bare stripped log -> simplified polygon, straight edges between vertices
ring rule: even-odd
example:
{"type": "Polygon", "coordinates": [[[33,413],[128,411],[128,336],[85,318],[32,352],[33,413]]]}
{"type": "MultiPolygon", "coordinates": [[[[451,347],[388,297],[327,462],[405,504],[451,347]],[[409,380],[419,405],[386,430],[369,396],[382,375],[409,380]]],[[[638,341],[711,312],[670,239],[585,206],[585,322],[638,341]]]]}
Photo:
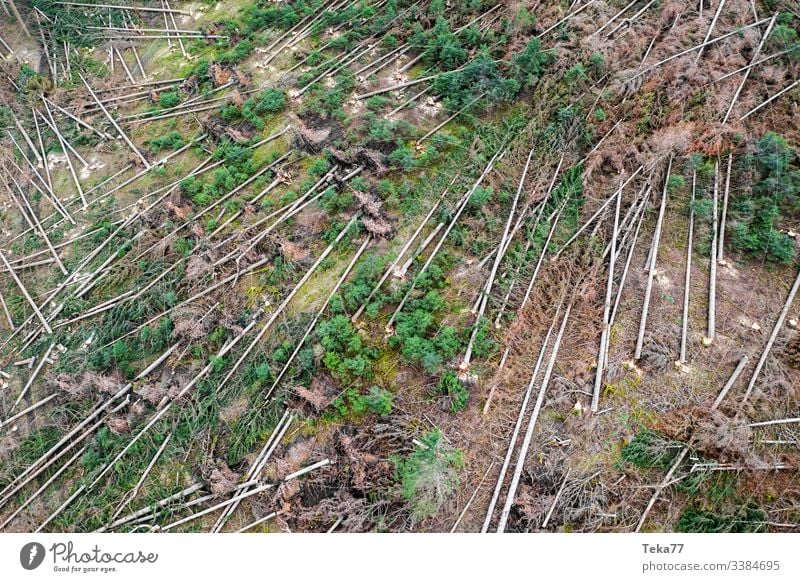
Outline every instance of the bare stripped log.
{"type": "Polygon", "coordinates": [[[482,477],[478,485],[454,524],[449,532],[454,534],[475,499],[494,465],[495,461],[492,461],[482,477]]]}
{"type": "Polygon", "coordinates": [[[705,47],[705,43],[708,43],[718,19],[725,5],[726,0],[720,0],[717,9],[713,18],[709,26],[708,30],[704,39],[704,43],[698,50],[695,60],[696,65],[699,61],[705,47]]]}
{"type": "Polygon", "coordinates": [[[786,424],[795,424],[800,423],[800,417],[795,418],[791,418],[779,419],[768,421],[749,423],[748,427],[758,427],[779,425],[786,424]]]}
{"type": "Polygon", "coordinates": [[[65,435],[58,442],[18,475],[0,491],[0,508],[4,505],[10,498],[24,487],[34,478],[62,455],[64,451],[69,449],[69,445],[61,449],[66,444],[75,436],[81,434],[88,437],[89,432],[86,428],[126,393],[130,386],[126,386],[108,400],[97,406],[88,416],[65,435]]]}
{"type": "MultiPolygon", "coordinates": [[[[548,235],[542,247],[538,261],[530,280],[521,304],[519,309],[522,310],[526,305],[531,293],[547,251],[548,246],[555,232],[564,209],[569,198],[566,198],[558,210],[552,222],[548,235]]],[[[494,384],[491,389],[483,409],[483,414],[487,414],[490,405],[496,389],[496,384],[494,384]]],[[[499,367],[500,370],[504,365],[510,352],[511,344],[508,344],[505,349],[499,367]]]]}
{"type": "MultiPolygon", "coordinates": [[[[481,174],[462,198],[456,211],[448,226],[437,244],[420,270],[419,274],[426,272],[456,224],[461,215],[467,207],[470,197],[480,185],[493,168],[496,161],[505,150],[501,147],[489,161],[481,174]]],[[[411,286],[395,310],[387,325],[387,329],[391,329],[398,315],[402,310],[411,294],[415,289],[418,278],[415,278],[411,286]]]]}
{"type": "Polygon", "coordinates": [[[82,202],[84,210],[88,205],[84,192],[71,160],[67,152],[67,142],[61,133],[58,129],[54,119],[46,101],[45,102],[45,108],[49,118],[50,123],[48,124],[51,128],[55,132],[62,147],[65,152],[65,158],[74,184],[82,202]]]}
{"type": "Polygon", "coordinates": [[[617,194],[611,246],[611,252],[609,260],[608,276],[604,308],[600,347],[598,355],[594,386],[591,405],[591,412],[596,413],[599,409],[599,402],[603,376],[606,363],[607,348],[610,331],[610,313],[614,281],[615,263],[617,255],[617,242],[619,227],[620,207],[621,203],[622,189],[620,189],[617,194]]]}
{"type": "Polygon", "coordinates": [[[438,75],[430,75],[424,77],[401,83],[394,84],[384,88],[375,90],[370,92],[354,96],[354,100],[361,100],[381,94],[416,85],[423,82],[429,81],[435,78],[438,75]]]}
{"type": "Polygon", "coordinates": [[[717,259],[720,264],[724,264],[724,243],[728,206],[732,168],[733,154],[731,153],[728,158],[725,187],[723,198],[722,210],[719,229],[717,251],[717,259]]]}
{"type": "Polygon", "coordinates": [[[689,452],[689,447],[684,447],[679,454],[666,474],[661,482],[656,488],[640,518],[635,527],[634,532],[640,532],[652,508],[660,495],[668,486],[671,482],[674,474],[689,452]]]}
{"type": "Polygon", "coordinates": [[[15,409],[19,403],[29,390],[36,378],[45,364],[49,362],[49,357],[56,344],[52,342],[45,352],[40,358],[37,366],[31,374],[22,390],[11,407],[11,412],[15,409]]]}
{"type": "MultiPolygon", "coordinates": [[[[275,487],[275,483],[260,485],[252,490],[241,493],[232,498],[214,505],[213,506],[171,523],[163,527],[158,528],[159,531],[168,531],[191,521],[237,502],[253,496],[275,487]]],[[[324,467],[330,463],[328,459],[307,467],[284,478],[284,481],[290,481],[318,468],[324,467]]]]}
{"type": "Polygon", "coordinates": [[[794,89],[795,87],[800,86],[800,78],[782,90],[770,97],[766,100],[739,118],[740,121],[743,121],[763,108],[786,93],[794,89]]]}
{"type": "Polygon", "coordinates": [[[284,310],[291,300],[314,273],[319,266],[332,251],[333,249],[342,239],[348,231],[355,223],[359,216],[355,215],[340,232],[336,238],[323,252],[320,256],[304,275],[297,284],[283,300],[260,330],[256,336],[248,346],[225,377],[221,382],[223,386],[227,383],[236,371],[254,348],[261,340],[284,310]]]}
{"type": "Polygon", "coordinates": [[[52,334],[52,330],[47,321],[32,298],[12,267],[8,262],[2,251],[0,251],[0,258],[25,298],[31,306],[35,314],[48,334],[52,334]]]}
{"type": "Polygon", "coordinates": [[[78,460],[88,450],[88,444],[81,448],[57,470],[35,491],[18,506],[11,515],[10,514],[0,526],[0,531],[4,530],[6,527],[18,517],[20,513],[34,501],[54,482],[78,460]]]}
{"type": "Polygon", "coordinates": [[[58,396],[58,393],[53,393],[16,414],[5,420],[0,420],[0,428],[11,425],[14,422],[20,418],[48,403],[58,396]]]}
{"type": "MultiPolygon", "coordinates": [[[[108,414],[93,425],[88,427],[79,438],[72,442],[49,461],[45,463],[19,484],[14,487],[10,494],[5,497],[2,502],[3,506],[9,500],[9,496],[17,492],[42,474],[45,470],[51,466],[61,457],[65,455],[96,430],[112,415],[128,405],[130,399],[126,398],[114,408],[108,414]]],[[[37,531],[40,531],[45,525],[62,511],[77,495],[73,494],[64,504],[57,509],[37,531]]],[[[78,491],[78,494],[84,490],[86,486],[81,486],[78,491]]],[[[75,462],[75,456],[67,463],[75,462]]]]}
{"type": "Polygon", "coordinates": [[[799,272],[786,300],[785,304],[778,317],[760,358],[752,375],[749,383],[740,405],[740,410],[745,405],[752,393],[761,372],[768,358],[773,345],[779,334],[797,293],[800,288],[800,272],[799,272]]]}
{"type": "MultiPolygon", "coordinates": [[[[751,17],[748,2],[704,1],[700,6],[654,0],[531,2],[523,8],[495,2],[485,6],[385,0],[320,0],[297,7],[234,7],[220,20],[220,6],[182,18],[159,0],[160,12],[44,4],[22,13],[40,26],[6,59],[10,136],[3,162],[10,192],[0,209],[6,264],[0,261],[7,315],[0,315],[0,385],[8,396],[0,429],[11,462],[0,471],[1,529],[77,530],[347,531],[403,528],[479,529],[476,503],[493,495],[486,528],[595,531],[640,526],[672,525],[665,492],[695,471],[746,471],[746,464],[780,469],[798,423],[767,379],[781,381],[784,337],[787,361],[793,364],[796,322],[793,303],[757,381],[758,409],[746,405],[736,426],[754,425],[753,453],[706,463],[689,450],[660,488],[656,487],[683,449],[668,445],[669,461],[651,485],[596,452],[613,439],[636,403],[616,396],[604,411],[599,405],[625,375],[652,406],[654,430],[702,403],[707,378],[727,384],[718,398],[734,411],[729,395],[756,363],[746,344],[669,368],[671,329],[681,310],[672,298],[682,265],[665,264],[688,229],[680,360],[687,361],[693,331],[697,212],[711,209],[711,196],[685,214],[672,193],[689,196],[675,175],[654,211],[668,159],[706,175],[718,156],[716,262],[724,265],[725,222],[744,252],[761,216],[747,205],[782,183],[769,162],[781,158],[794,173],[797,157],[776,158],[754,115],[733,127],[731,120],[794,81],[790,42],[751,17]],[[429,480],[413,496],[397,496],[388,459],[419,461],[415,448],[441,425],[442,456],[433,475],[436,519],[416,520],[417,505],[428,502],[429,480]],[[640,323],[630,278],[642,296],[649,279],[651,294],[641,370],[615,353],[640,323]],[[351,228],[321,264],[315,262],[356,212],[369,213],[366,236],[351,228]],[[472,442],[500,453],[460,467],[449,451],[467,451],[472,442]],[[54,335],[49,337],[7,272],[21,279],[54,335]],[[485,413],[497,389],[493,414],[474,424],[475,396],[486,394],[485,413]],[[475,353],[502,346],[493,368],[475,367],[475,353]],[[157,356],[165,370],[119,384],[157,356]],[[42,57],[35,77],[15,63],[31,50],[42,57]],[[342,463],[301,484],[284,482],[326,465],[328,457],[342,463]],[[252,144],[276,126],[287,138],[255,151],[252,144]],[[450,137],[442,137],[463,104],[471,119],[450,137]],[[254,15],[258,21],[238,33],[227,48],[214,42],[254,15]],[[478,178],[496,151],[508,152],[498,171],[478,178]],[[150,164],[147,168],[104,114],[101,104],[150,164]],[[144,81],[173,69],[184,67],[188,78],[144,81]],[[545,197],[546,172],[554,157],[563,157],[545,197]],[[274,422],[297,405],[304,422],[274,422]],[[92,80],[93,62],[111,69],[111,78],[92,80]],[[427,99],[446,80],[459,93],[427,99]],[[82,73],[97,98],[69,81],[82,73]],[[632,263],[647,258],[646,272],[628,277],[632,263]],[[528,367],[529,385],[518,386],[519,366],[528,367]],[[561,62],[574,52],[584,69],[561,62]],[[733,177],[732,150],[744,154],[733,177]],[[353,97],[376,90],[383,96],[365,101],[353,97]],[[722,155],[730,156],[723,194],[722,155]],[[130,486],[110,487],[124,471],[130,486]],[[633,520],[626,499],[640,498],[633,520]],[[471,384],[489,372],[490,386],[471,384]]],[[[745,262],[724,277],[749,303],[743,315],[764,325],[773,289],[790,287],[783,269],[754,270],[745,262]]],[[[790,105],[757,109],[793,143],[790,105]]],[[[664,434],[706,452],[702,435],[664,434]]],[[[719,299],[717,318],[739,317],[737,304],[719,299]]],[[[793,239],[795,225],[784,217],[776,227],[793,239]]],[[[736,338],[757,337],[743,326],[736,338]]]]}
{"type": "MultiPolygon", "coordinates": [[[[564,244],[553,256],[550,260],[555,261],[574,241],[578,239],[583,232],[599,217],[604,213],[611,203],[615,201],[619,191],[617,191],[608,198],[593,214],[564,244]]],[[[641,166],[635,172],[630,175],[620,187],[621,190],[636,177],[645,167],[641,166]]]]}
{"type": "Polygon", "coordinates": [[[483,93],[472,100],[429,131],[417,141],[417,146],[436,133],[454,119],[467,110],[484,97],[485,93],[483,93]]]}
{"type": "Polygon", "coordinates": [[[693,248],[694,226],[696,186],[696,170],[692,177],[692,193],[689,211],[689,220],[687,240],[687,253],[685,273],[684,288],[683,310],[682,315],[682,328],[679,361],[685,363],[687,359],[688,324],[689,316],[690,290],[693,248]]]}
{"type": "MultiPolygon", "coordinates": [[[[655,0],[650,0],[645,4],[636,12],[631,16],[625,19],[621,22],[613,29],[606,34],[607,39],[611,37],[619,30],[624,30],[626,34],[631,28],[634,22],[640,18],[655,2],[655,0]]],[[[647,55],[642,60],[643,63],[647,55]]],[[[649,47],[647,53],[650,50],[649,47]]]]}
{"type": "Polygon", "coordinates": [[[594,4],[594,0],[589,0],[587,2],[568,14],[558,21],[549,27],[539,34],[537,36],[541,38],[550,32],[566,22],[590,6],[594,4]]]}
{"type": "Polygon", "coordinates": [[[744,355],[741,359],[716,399],[715,400],[712,405],[712,410],[719,408],[719,407],[726,396],[734,385],[749,361],[749,356],[744,355]]]}
{"type": "MultiPolygon", "coordinates": [[[[686,457],[690,449],[685,444],[661,482],[655,489],[633,532],[639,532],[643,526],[649,514],[661,493],[673,482],[672,477],[686,457]]],[[[747,362],[748,357],[744,356],[741,360],[728,381],[710,407],[711,412],[717,410],[726,395],[735,382],[747,362]]],[[[800,282],[800,276],[798,276],[798,282],[800,282]]],[[[693,466],[692,471],[695,470],[693,466]]]]}
{"type": "Polygon", "coordinates": [[[206,366],[201,370],[172,398],[165,397],[159,405],[157,411],[145,425],[142,429],[138,431],[124,448],[110,461],[105,464],[94,479],[84,490],[87,492],[97,485],[147,432],[162,418],[203,378],[207,375],[212,368],[214,361],[224,358],[255,325],[255,318],[236,336],[224,344],[206,366]]]}
{"type": "Polygon", "coordinates": [[[45,242],[45,244],[52,255],[57,265],[64,275],[69,274],[56,251],[40,221],[36,213],[21,188],[17,184],[18,191],[28,211],[40,238],[45,242]]]}
{"type": "MultiPolygon", "coordinates": [[[[653,188],[648,184],[641,202],[637,223],[627,256],[625,265],[622,272],[616,297],[610,320],[612,325],[615,320],[617,312],[621,302],[623,292],[632,260],[635,252],[638,239],[641,228],[644,222],[646,208],[653,188]]],[[[623,239],[627,238],[627,234],[623,239]]]]}
{"type": "Polygon", "coordinates": [[[631,81],[647,74],[665,64],[695,51],[706,47],[736,35],[740,35],[745,30],[758,27],[770,21],[770,19],[763,19],[748,25],[740,27],[733,31],[719,36],[679,52],[656,63],[637,73],[627,80],[631,81]]]}
{"type": "Polygon", "coordinates": [[[559,331],[555,339],[550,358],[542,380],[538,396],[531,414],[526,432],[518,457],[515,469],[497,529],[497,533],[504,533],[511,508],[515,498],[517,489],[524,466],[528,450],[549,383],[553,371],[560,346],[573,304],[571,301],[565,311],[559,331]]]}
{"type": "MultiPolygon", "coordinates": [[[[546,205],[549,200],[564,161],[564,156],[562,155],[557,166],[550,183],[548,189],[541,202],[533,224],[531,228],[531,232],[535,232],[538,227],[540,221],[546,205]]],[[[494,323],[498,329],[517,279],[511,281],[509,288],[504,297],[494,323]]],[[[520,228],[527,212],[523,211],[520,215],[518,222],[515,226],[514,233],[520,228]]],[[[532,237],[527,237],[524,253],[526,256],[533,242],[532,237]]],[[[495,387],[493,385],[484,410],[484,415],[488,410],[488,404],[490,403],[495,387]]],[[[515,273],[519,274],[523,266],[520,262],[515,269],[515,273]]],[[[508,352],[506,351],[498,369],[502,369],[504,360],[508,352]]],[[[519,310],[524,308],[528,300],[524,298],[519,310]]],[[[530,292],[526,290],[525,298],[529,297],[530,292]]],[[[532,284],[529,284],[529,288],[532,288],[532,284]]],[[[531,280],[535,279],[534,275],[531,280]]],[[[540,255],[540,263],[542,258],[540,255]]]]}
{"type": "Polygon", "coordinates": [[[543,341],[532,375],[525,393],[523,399],[506,453],[482,527],[481,533],[486,533],[489,529],[496,505],[503,487],[506,473],[509,467],[516,445],[519,434],[528,406],[530,398],[540,367],[545,355],[549,341],[557,320],[557,316],[553,321],[543,341]]]}
{"type": "Polygon", "coordinates": [[[94,533],[102,533],[134,521],[142,517],[155,512],[171,503],[189,496],[201,490],[205,486],[201,483],[196,483],[176,493],[149,506],[147,506],[125,517],[118,519],[108,526],[100,528],[94,533]]]}
{"type": "MultiPolygon", "coordinates": [[[[289,410],[286,410],[248,471],[245,477],[246,481],[250,481],[258,478],[274,451],[280,443],[291,425],[295,417],[289,410]]],[[[226,508],[212,528],[211,532],[219,532],[242,501],[238,500],[226,508]]]]}
{"type": "Polygon", "coordinates": [[[754,68],[764,63],[779,57],[784,56],[792,52],[792,49],[786,49],[777,52],[746,65],[719,77],[714,81],[717,82],[724,81],[724,80],[743,72],[754,68]]]}
{"type": "MultiPolygon", "coordinates": [[[[351,320],[354,324],[363,313],[367,306],[390,276],[399,263],[402,258],[417,238],[425,226],[444,200],[449,191],[449,187],[447,187],[431,208],[419,226],[403,247],[392,264],[387,268],[381,278],[356,312],[352,317],[351,320]]],[[[455,177],[453,181],[450,185],[455,182],[455,177]]]]}
{"type": "Polygon", "coordinates": [[[126,494],[122,502],[112,516],[112,520],[116,519],[119,515],[136,496],[147,477],[163,453],[169,443],[173,433],[168,433],[139,479],[133,489],[126,494]]]}
{"type": "Polygon", "coordinates": [[[654,278],[656,273],[656,264],[667,200],[668,183],[672,165],[672,158],[670,158],[669,164],[662,192],[661,203],[659,214],[652,241],[648,269],[648,277],[641,317],[634,358],[637,360],[641,358],[644,340],[644,336],[646,328],[654,278]]]}
{"type": "Polygon", "coordinates": [[[42,95],[41,97],[43,104],[45,104],[47,108],[51,107],[64,115],[79,125],[91,131],[103,139],[111,139],[111,136],[101,131],[67,110],[59,106],[42,95]]]}
{"type": "Polygon", "coordinates": [[[276,517],[281,512],[272,512],[265,516],[256,520],[241,528],[235,531],[237,533],[243,533],[276,517]]]}
{"type": "Polygon", "coordinates": [[[529,152],[519,183],[504,229],[495,257],[491,271],[484,287],[481,292],[480,303],[476,316],[472,332],[460,368],[464,370],[468,369],[471,359],[472,352],[475,340],[480,329],[480,324],[489,299],[497,272],[504,255],[504,250],[510,242],[509,235],[511,231],[511,227],[522,191],[534,151],[533,147],[529,152]]]}
{"type": "MultiPolygon", "coordinates": [[[[111,416],[129,404],[130,398],[128,393],[133,384],[127,384],[106,401],[96,406],[88,416],[65,435],[52,447],[26,469],[12,480],[0,493],[0,509],[4,506],[13,496],[55,463],[59,459],[95,432],[111,416]]],[[[177,343],[168,349],[136,377],[134,381],[143,379],[160,366],[175,350],[181,344],[177,343]]]]}
{"type": "Polygon", "coordinates": [[[127,144],[132,151],[142,162],[146,168],[150,168],[150,163],[141,153],[136,147],[126,133],[122,129],[97,96],[86,79],[81,75],[79,75],[89,93],[95,101],[100,109],[109,121],[114,127],[119,135],[127,144]]]}
{"type": "Polygon", "coordinates": [[[362,244],[356,252],[320,308],[300,339],[291,355],[286,362],[270,388],[264,396],[264,400],[268,401],[270,397],[299,353],[305,341],[310,335],[332,299],[348,276],[363,253],[371,241],[371,237],[366,237],[362,244]]]}
{"type": "Polygon", "coordinates": [[[608,20],[598,29],[590,36],[596,36],[611,24],[614,22],[634,6],[639,0],[633,0],[608,20]]]}
{"type": "Polygon", "coordinates": [[[115,4],[86,3],[61,0],[52,3],[59,5],[92,8],[105,8],[125,11],[148,12],[156,12],[160,13],[167,12],[187,16],[191,16],[191,14],[185,11],[160,8],[155,7],[143,6],[113,5],[115,4]]]}
{"type": "Polygon", "coordinates": [[[10,6],[15,18],[25,34],[30,37],[31,35],[26,25],[25,21],[21,15],[17,8],[14,0],[7,0],[7,4],[10,6]]]}
{"type": "Polygon", "coordinates": [[[571,466],[567,471],[562,483],[557,492],[555,496],[552,504],[543,522],[542,521],[541,529],[545,529],[549,522],[568,481],[571,471],[571,466]]]}
{"type": "Polygon", "coordinates": [[[15,325],[12,318],[7,306],[5,299],[0,291],[0,305],[1,305],[6,318],[9,325],[9,330],[14,331],[15,329],[15,325]]]}
{"type": "Polygon", "coordinates": [[[704,339],[704,345],[710,345],[715,338],[716,306],[716,279],[717,265],[718,221],[719,167],[719,160],[715,164],[712,210],[711,252],[710,256],[708,310],[708,321],[706,337],[704,339]]]}
{"type": "MultiPolygon", "coordinates": [[[[776,12],[773,16],[768,25],[766,30],[763,34],[759,43],[751,58],[751,65],[757,61],[763,47],[770,35],[780,13],[776,12]]],[[[742,91],[752,69],[751,68],[747,68],[726,112],[725,116],[723,120],[723,124],[727,123],[729,118],[742,91]]],[[[724,4],[724,1],[720,4],[724,4]]]]}

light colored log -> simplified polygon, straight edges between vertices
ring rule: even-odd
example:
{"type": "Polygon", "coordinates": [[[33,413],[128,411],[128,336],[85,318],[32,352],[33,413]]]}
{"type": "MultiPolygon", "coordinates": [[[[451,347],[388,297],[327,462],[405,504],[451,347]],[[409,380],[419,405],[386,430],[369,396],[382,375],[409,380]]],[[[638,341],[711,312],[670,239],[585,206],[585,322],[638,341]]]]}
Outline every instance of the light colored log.
{"type": "Polygon", "coordinates": [[[49,356],[56,344],[53,341],[40,359],[38,365],[31,374],[22,390],[11,407],[10,411],[14,410],[22,399],[27,393],[43,367],[48,361],[49,356]]]}
{"type": "Polygon", "coordinates": [[[692,263],[694,227],[694,218],[695,214],[694,205],[696,197],[696,172],[693,172],[692,181],[692,196],[690,204],[689,219],[687,241],[687,250],[685,274],[684,285],[684,291],[681,332],[681,340],[679,361],[683,363],[687,362],[687,348],[688,332],[690,297],[690,290],[692,263]]]}
{"type": "Polygon", "coordinates": [[[716,306],[716,277],[718,260],[717,259],[718,233],[719,228],[718,215],[719,173],[719,161],[717,160],[715,167],[712,210],[712,231],[709,276],[708,320],[707,332],[704,344],[713,342],[715,338],[716,306]]]}
{"type": "Polygon", "coordinates": [[[751,394],[768,357],[772,347],[780,332],[786,317],[792,305],[792,303],[800,287],[800,271],[790,291],[784,306],[774,326],[767,343],[757,364],[740,405],[740,410],[745,405],[751,394]]]}
{"type": "Polygon", "coordinates": [[[615,264],[617,253],[616,249],[618,234],[622,189],[619,189],[617,196],[611,246],[611,254],[609,258],[608,278],[607,283],[606,295],[604,303],[604,310],[600,344],[591,405],[591,412],[596,414],[599,409],[599,402],[602,385],[603,376],[606,365],[606,356],[609,339],[610,329],[610,312],[614,282],[615,264]]]}
{"type": "Polygon", "coordinates": [[[140,152],[99,99],[88,82],[83,76],[79,74],[80,77],[90,94],[97,104],[100,109],[104,114],[133,152],[143,163],[146,169],[152,167],[148,161],[140,152]]]}
{"type": "Polygon", "coordinates": [[[36,304],[19,278],[14,270],[8,262],[4,254],[0,250],[0,258],[8,271],[11,275],[21,292],[33,309],[34,312],[48,334],[52,334],[52,330],[36,304]]]}
{"type": "Polygon", "coordinates": [[[481,531],[481,533],[486,533],[489,529],[496,505],[503,487],[505,476],[510,465],[521,427],[523,422],[535,381],[545,355],[557,318],[554,318],[541,346],[540,351],[525,393],[523,399],[504,459],[486,514],[481,531]]]}
{"type": "Polygon", "coordinates": [[[787,87],[770,97],[765,101],[748,112],[739,118],[740,122],[744,120],[764,107],[784,94],[798,86],[800,86],[800,78],[798,80],[792,83],[787,87]]]}
{"type": "Polygon", "coordinates": [[[695,60],[695,65],[698,63],[702,55],[705,45],[709,40],[713,32],[713,30],[722,11],[725,5],[726,0],[720,0],[717,9],[704,39],[704,43],[698,50],[695,60]]]}
{"type": "Polygon", "coordinates": [[[652,292],[654,278],[656,273],[656,267],[658,250],[666,207],[668,185],[672,164],[672,158],[670,158],[669,164],[663,187],[660,210],[654,233],[651,249],[651,260],[648,269],[648,278],[636,346],[634,358],[637,360],[641,358],[648,315],[652,292]]]}
{"type": "Polygon", "coordinates": [[[541,526],[541,529],[545,529],[549,522],[568,481],[572,468],[570,467],[567,472],[548,512],[541,526]]]}
{"type": "Polygon", "coordinates": [[[495,461],[493,460],[483,475],[471,497],[469,499],[453,526],[451,528],[450,533],[455,533],[455,532],[474,501],[494,465],[495,461]]]}
{"type": "Polygon", "coordinates": [[[547,364],[534,408],[532,412],[523,442],[520,450],[515,469],[497,529],[497,533],[504,533],[508,519],[515,497],[517,488],[520,480],[527,454],[533,434],[555,364],[565,329],[573,306],[572,301],[566,308],[559,331],[555,339],[550,358],[547,364]]]}
{"type": "Polygon", "coordinates": [[[504,256],[504,251],[507,246],[507,242],[523,188],[535,149],[531,148],[527,157],[514,199],[506,222],[498,249],[489,275],[480,296],[478,308],[473,328],[460,368],[464,370],[469,369],[474,343],[480,330],[480,326],[492,289],[499,266],[504,256]]]}
{"type": "Polygon", "coordinates": [[[722,211],[719,230],[717,256],[718,262],[722,263],[724,260],[724,243],[728,206],[732,168],[733,153],[730,153],[728,159],[725,187],[723,199],[722,211]]]}
{"type": "Polygon", "coordinates": [[[55,1],[54,4],[60,5],[80,7],[91,8],[105,8],[126,11],[149,12],[154,12],[161,13],[165,12],[187,16],[192,16],[191,13],[184,11],[145,6],[132,6],[107,4],[87,3],[68,1],[55,1]]]}
{"type": "MultiPolygon", "coordinates": [[[[727,123],[735,105],[748,79],[752,68],[747,68],[740,82],[723,119],[723,124],[727,123]]],[[[771,33],[779,15],[779,12],[776,12],[770,21],[768,26],[751,58],[751,65],[757,61],[762,49],[771,33]]],[[[721,5],[725,4],[722,0],[721,5]]]]}

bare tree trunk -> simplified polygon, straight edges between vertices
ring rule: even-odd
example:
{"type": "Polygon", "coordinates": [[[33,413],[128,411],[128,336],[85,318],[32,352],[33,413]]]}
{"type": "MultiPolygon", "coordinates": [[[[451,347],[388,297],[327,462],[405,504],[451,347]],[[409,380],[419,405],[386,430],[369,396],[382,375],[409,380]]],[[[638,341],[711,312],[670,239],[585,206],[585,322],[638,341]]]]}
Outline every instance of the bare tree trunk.
{"type": "Polygon", "coordinates": [[[31,35],[26,25],[24,20],[18,10],[15,4],[14,0],[7,0],[10,7],[14,15],[25,34],[30,38],[31,35]]]}
{"type": "Polygon", "coordinates": [[[645,333],[654,278],[656,273],[656,267],[658,251],[666,207],[668,185],[672,164],[672,158],[670,158],[669,164],[663,188],[660,210],[653,238],[650,255],[651,259],[648,268],[648,279],[642,311],[634,358],[637,360],[641,358],[645,333]]]}
{"type": "Polygon", "coordinates": [[[719,182],[719,160],[716,161],[715,167],[712,214],[712,231],[710,261],[709,289],[708,310],[708,325],[706,337],[703,344],[710,345],[715,338],[716,300],[716,283],[717,261],[718,229],[718,204],[719,182]]]}
{"type": "Polygon", "coordinates": [[[689,223],[687,241],[687,252],[684,291],[684,295],[682,319],[682,328],[680,352],[679,361],[685,364],[687,356],[687,342],[689,313],[690,291],[693,245],[694,221],[694,208],[696,188],[696,172],[693,172],[692,183],[692,196],[690,206],[689,223]]]}

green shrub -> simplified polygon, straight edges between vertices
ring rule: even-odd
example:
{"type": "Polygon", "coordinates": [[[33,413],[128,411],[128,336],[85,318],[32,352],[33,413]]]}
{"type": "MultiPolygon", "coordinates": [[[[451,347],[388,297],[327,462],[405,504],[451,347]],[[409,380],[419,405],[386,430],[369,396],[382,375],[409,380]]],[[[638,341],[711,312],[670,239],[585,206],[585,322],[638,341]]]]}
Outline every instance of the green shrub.
{"type": "Polygon", "coordinates": [[[437,390],[439,394],[446,395],[451,399],[451,413],[455,414],[466,407],[468,403],[470,395],[468,391],[463,384],[454,373],[448,370],[441,377],[437,386],[437,390]]]}
{"type": "Polygon", "coordinates": [[[13,126],[13,122],[15,118],[13,111],[6,105],[0,105],[0,129],[7,129],[13,126]]]}
{"type": "Polygon", "coordinates": [[[261,29],[269,27],[281,29],[289,29],[301,21],[301,16],[296,13],[294,6],[288,5],[275,5],[271,4],[266,7],[262,7],[255,4],[248,6],[245,10],[244,16],[242,20],[247,24],[246,32],[250,34],[261,29]]]}
{"type": "Polygon", "coordinates": [[[219,63],[226,64],[234,64],[243,60],[251,54],[255,48],[255,47],[252,41],[246,39],[241,41],[233,48],[220,54],[217,59],[219,63]]]}
{"type": "Polygon", "coordinates": [[[469,201],[469,207],[475,210],[479,209],[491,200],[493,193],[493,191],[491,187],[478,186],[471,195],[469,201]]]}
{"type": "Polygon", "coordinates": [[[447,109],[454,111],[460,109],[479,96],[484,95],[491,102],[509,101],[517,95],[521,86],[520,82],[515,79],[504,77],[494,59],[485,53],[481,53],[471,61],[461,70],[444,73],[435,78],[433,84],[433,91],[442,97],[443,103],[447,109]]]}
{"type": "Polygon", "coordinates": [[[512,59],[513,70],[515,78],[524,86],[528,87],[536,83],[545,71],[555,60],[555,53],[552,49],[543,51],[541,48],[541,42],[537,37],[528,42],[525,48],[512,59]]]}
{"type": "Polygon", "coordinates": [[[676,532],[697,533],[754,533],[766,531],[767,527],[765,523],[768,519],[766,513],[753,503],[751,503],[733,509],[731,513],[717,513],[710,511],[705,511],[693,506],[686,509],[680,517],[675,527],[676,532]]]}
{"type": "Polygon", "coordinates": [[[316,159],[309,165],[308,172],[310,176],[316,177],[320,177],[326,173],[330,169],[331,165],[329,161],[325,157],[321,157],[316,159]]]}
{"type": "Polygon", "coordinates": [[[262,114],[267,113],[276,113],[281,111],[286,107],[287,101],[285,92],[283,90],[270,88],[260,93],[255,99],[255,105],[254,109],[256,113],[262,114]]]}
{"type": "Polygon", "coordinates": [[[328,187],[323,193],[320,199],[320,206],[331,214],[337,214],[348,208],[355,200],[353,193],[348,189],[343,188],[339,191],[334,187],[328,187]]]}
{"type": "Polygon", "coordinates": [[[459,482],[457,472],[463,465],[461,451],[451,449],[442,438],[439,430],[435,429],[419,438],[421,444],[405,457],[393,456],[392,460],[395,466],[395,476],[401,486],[402,495],[411,505],[412,514],[419,519],[430,516],[437,512],[443,503],[455,492],[459,482]]]}
{"type": "Polygon", "coordinates": [[[792,239],[780,232],[779,226],[783,219],[783,210],[796,211],[800,205],[800,171],[796,165],[797,151],[788,145],[785,139],[770,131],[758,142],[756,151],[751,160],[757,177],[752,189],[752,195],[740,195],[732,199],[729,241],[731,248],[755,258],[764,257],[771,262],[790,263],[795,256],[796,248],[792,239]]]}
{"type": "Polygon", "coordinates": [[[423,298],[415,300],[409,303],[408,308],[398,315],[395,329],[395,333],[389,341],[390,346],[400,348],[403,359],[411,363],[422,365],[425,371],[431,374],[438,373],[446,359],[454,357],[461,349],[462,343],[454,328],[448,327],[443,328],[439,333],[430,338],[431,332],[435,327],[435,314],[443,309],[445,305],[444,301],[437,291],[429,290],[423,298]]]}
{"type": "Polygon", "coordinates": [[[393,406],[393,394],[387,390],[377,386],[372,386],[368,395],[364,397],[367,408],[371,411],[381,416],[385,416],[391,413],[393,406]]]}
{"type": "Polygon", "coordinates": [[[185,145],[185,142],[181,133],[177,130],[168,133],[162,136],[150,139],[148,143],[152,152],[155,153],[165,149],[172,150],[176,150],[185,145]]]}
{"type": "Polygon", "coordinates": [[[177,91],[169,91],[160,94],[158,102],[159,106],[163,108],[172,108],[178,105],[180,101],[179,95],[177,91]]]}
{"type": "Polygon", "coordinates": [[[443,17],[439,17],[430,33],[426,44],[428,48],[423,54],[423,60],[427,65],[439,64],[442,69],[449,70],[455,68],[466,60],[467,53],[462,46],[457,36],[451,31],[447,20],[443,17]]]}
{"type": "Polygon", "coordinates": [[[376,349],[365,347],[360,336],[346,315],[337,315],[332,318],[319,324],[317,330],[320,343],[324,349],[323,363],[332,373],[335,377],[343,381],[352,381],[358,378],[369,378],[372,374],[372,363],[376,356],[376,349]]]}
{"type": "Polygon", "coordinates": [[[645,429],[635,435],[633,439],[622,449],[622,460],[643,469],[658,468],[665,470],[669,468],[680,453],[681,447],[674,441],[657,432],[645,429]]]}

